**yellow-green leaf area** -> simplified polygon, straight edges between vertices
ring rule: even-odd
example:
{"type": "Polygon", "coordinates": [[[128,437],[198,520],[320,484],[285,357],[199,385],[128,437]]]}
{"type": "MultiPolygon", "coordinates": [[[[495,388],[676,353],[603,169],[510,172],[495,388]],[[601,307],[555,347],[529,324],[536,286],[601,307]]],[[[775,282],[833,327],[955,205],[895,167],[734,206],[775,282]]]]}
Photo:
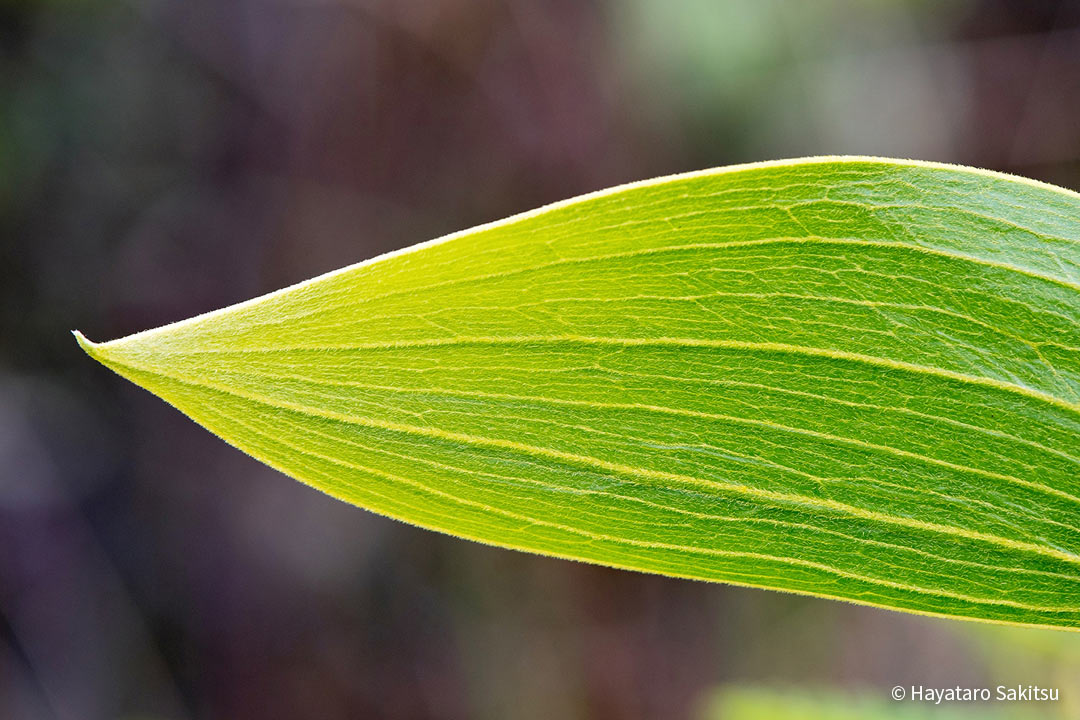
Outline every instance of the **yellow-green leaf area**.
{"type": "Polygon", "coordinates": [[[1080,195],[1053,186],[965,167],[867,158],[816,158],[724,168],[628,185],[573,199],[365,262],[224,310],[98,345],[78,339],[96,359],[177,407],[223,439],[277,469],[347,502],[431,529],[492,544],[630,569],[823,596],[920,613],[1076,629],[1080,616],[1080,195]]]}

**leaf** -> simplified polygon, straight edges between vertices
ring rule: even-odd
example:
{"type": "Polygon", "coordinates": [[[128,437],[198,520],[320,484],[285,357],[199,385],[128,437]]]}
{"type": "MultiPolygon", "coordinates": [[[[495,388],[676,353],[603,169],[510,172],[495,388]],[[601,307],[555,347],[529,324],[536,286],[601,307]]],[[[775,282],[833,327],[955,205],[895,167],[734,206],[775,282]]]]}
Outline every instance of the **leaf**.
{"type": "Polygon", "coordinates": [[[922,613],[1076,629],[1080,613],[1080,196],[1050,185],[963,167],[863,158],[817,158],[719,169],[632,184],[570,200],[355,265],[246,303],[104,344],[78,340],[94,358],[164,399],[225,440],[279,470],[347,502],[421,526],[500,546],[656,573],[791,591],[922,613]]]}

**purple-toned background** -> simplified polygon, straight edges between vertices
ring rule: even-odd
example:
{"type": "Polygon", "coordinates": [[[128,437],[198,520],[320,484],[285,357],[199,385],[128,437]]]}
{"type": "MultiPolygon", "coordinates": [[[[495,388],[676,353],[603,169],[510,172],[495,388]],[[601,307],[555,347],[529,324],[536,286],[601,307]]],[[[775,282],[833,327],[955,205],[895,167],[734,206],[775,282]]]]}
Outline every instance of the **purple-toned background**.
{"type": "MultiPolygon", "coordinates": [[[[1080,189],[1080,2],[657,0],[527,2],[452,0],[8,0],[0,5],[0,718],[252,718],[692,718],[712,688],[726,684],[811,685],[884,696],[892,685],[1039,681],[1044,669],[1080,695],[1076,645],[1041,636],[1025,662],[1001,669],[1020,650],[972,626],[787,595],[652,577],[501,551],[421,531],[339,503],[260,465],[83,356],[67,331],[76,327],[99,341],[211,310],[392,249],[623,181],[729,163],[814,154],[858,153],[950,161],[1006,170],[1080,189]]],[[[1058,718],[1079,711],[1076,697],[1055,707],[1058,718]]]]}

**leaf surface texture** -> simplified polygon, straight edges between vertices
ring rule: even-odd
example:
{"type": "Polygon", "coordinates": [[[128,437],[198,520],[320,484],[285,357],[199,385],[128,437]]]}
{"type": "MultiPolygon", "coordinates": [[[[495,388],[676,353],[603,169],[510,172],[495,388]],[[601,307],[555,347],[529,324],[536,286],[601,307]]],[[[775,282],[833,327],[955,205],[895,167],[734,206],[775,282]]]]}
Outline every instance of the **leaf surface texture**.
{"type": "Polygon", "coordinates": [[[792,591],[924,613],[1076,629],[1080,616],[1080,196],[1052,186],[962,167],[862,158],[820,158],[728,168],[629,185],[567,201],[338,271],[240,305],[107,343],[80,341],[91,355],[254,457],[341,500],[432,529],[507,547],[657,573],[792,591]]]}

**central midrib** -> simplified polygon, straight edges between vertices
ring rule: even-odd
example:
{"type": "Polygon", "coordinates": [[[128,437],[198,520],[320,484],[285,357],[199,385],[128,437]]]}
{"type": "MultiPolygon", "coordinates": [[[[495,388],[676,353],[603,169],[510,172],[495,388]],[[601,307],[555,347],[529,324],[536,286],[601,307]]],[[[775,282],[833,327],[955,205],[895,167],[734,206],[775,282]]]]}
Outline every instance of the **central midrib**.
{"type": "Polygon", "coordinates": [[[1030,387],[993,378],[973,375],[956,371],[881,357],[829,348],[820,348],[783,343],[701,338],[647,337],[631,338],[567,334],[559,335],[484,336],[461,336],[417,340],[308,346],[300,345],[236,349],[209,348],[179,351],[131,349],[124,343],[107,343],[97,346],[100,351],[118,350],[130,356],[149,355],[160,358],[215,354],[236,355],[301,351],[372,351],[467,345],[586,344],[625,347],[693,347],[808,356],[859,363],[887,369],[931,376],[1017,394],[1048,404],[1080,416],[1080,405],[1030,387]]]}

